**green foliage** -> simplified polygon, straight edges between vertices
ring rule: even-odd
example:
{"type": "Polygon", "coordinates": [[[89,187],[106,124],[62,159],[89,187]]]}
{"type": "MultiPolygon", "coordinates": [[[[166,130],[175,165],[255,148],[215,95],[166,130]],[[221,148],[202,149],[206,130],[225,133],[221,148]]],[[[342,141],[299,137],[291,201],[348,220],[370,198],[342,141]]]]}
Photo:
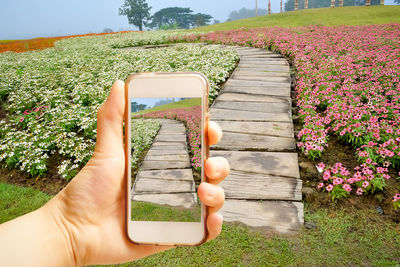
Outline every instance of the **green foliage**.
{"type": "MultiPolygon", "coordinates": [[[[235,10],[231,12],[230,13],[227,21],[231,21],[241,19],[253,17],[257,16],[256,15],[256,10],[254,9],[248,9],[244,7],[237,11],[235,10]]],[[[267,10],[266,9],[258,8],[258,10],[257,12],[259,16],[261,15],[265,15],[267,14],[267,10]]]]}
{"type": "Polygon", "coordinates": [[[228,30],[240,28],[251,28],[276,26],[285,27],[316,25],[334,26],[345,25],[366,25],[377,24],[400,23],[400,6],[372,6],[368,7],[364,6],[355,7],[349,6],[350,7],[334,8],[325,8],[301,10],[294,12],[287,12],[274,14],[267,16],[261,16],[238,20],[197,28],[190,31],[202,32],[228,30]]]}
{"type": "Polygon", "coordinates": [[[120,7],[119,11],[119,15],[122,15],[127,16],[129,23],[138,27],[141,32],[143,29],[143,25],[150,19],[150,15],[149,10],[150,12],[151,7],[149,7],[145,0],[125,0],[124,4],[120,7]]]}
{"type": "Polygon", "coordinates": [[[170,7],[159,10],[152,16],[152,22],[145,25],[151,28],[165,29],[178,28],[188,29],[194,26],[199,27],[199,26],[208,25],[212,19],[211,15],[201,13],[193,14],[193,11],[189,8],[173,7],[170,7]]]}

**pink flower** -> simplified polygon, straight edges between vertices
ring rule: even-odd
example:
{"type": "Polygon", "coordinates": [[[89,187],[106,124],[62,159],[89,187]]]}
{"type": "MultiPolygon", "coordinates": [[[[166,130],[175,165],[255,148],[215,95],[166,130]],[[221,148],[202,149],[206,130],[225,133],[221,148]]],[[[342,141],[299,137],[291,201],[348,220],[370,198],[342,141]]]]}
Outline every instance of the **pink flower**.
{"type": "Polygon", "coordinates": [[[333,187],[333,185],[329,184],[331,185],[326,186],[326,190],[329,192],[332,191],[333,187]]]}
{"type": "Polygon", "coordinates": [[[369,186],[369,182],[368,181],[364,181],[362,185],[362,187],[367,188],[369,186]]]}
{"type": "Polygon", "coordinates": [[[357,195],[362,195],[364,192],[365,191],[361,188],[358,188],[356,192],[357,195]]]}
{"type": "Polygon", "coordinates": [[[323,187],[324,187],[324,182],[323,184],[322,182],[318,184],[317,188],[319,189],[323,187]]]}
{"type": "Polygon", "coordinates": [[[21,117],[19,121],[19,122],[23,122],[25,120],[24,117],[21,117]]]}
{"type": "Polygon", "coordinates": [[[352,191],[352,189],[350,185],[348,184],[343,184],[342,188],[343,186],[343,190],[344,189],[348,192],[352,191]]]}

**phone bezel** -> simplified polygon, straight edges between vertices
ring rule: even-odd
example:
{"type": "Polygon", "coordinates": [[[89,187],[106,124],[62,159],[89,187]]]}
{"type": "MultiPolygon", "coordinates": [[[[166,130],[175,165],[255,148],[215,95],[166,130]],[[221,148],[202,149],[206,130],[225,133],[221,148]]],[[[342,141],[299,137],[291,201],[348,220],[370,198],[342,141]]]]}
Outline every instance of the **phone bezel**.
{"type": "Polygon", "coordinates": [[[201,150],[202,158],[202,166],[201,177],[202,181],[207,181],[204,172],[204,164],[209,155],[208,146],[208,141],[205,134],[208,120],[208,100],[209,84],[207,79],[203,74],[194,72],[188,73],[183,73],[176,72],[172,73],[139,73],[130,75],[125,83],[125,156],[126,202],[126,229],[128,237],[133,243],[140,244],[167,245],[192,246],[199,245],[205,242],[208,236],[206,225],[207,208],[201,203],[201,222],[165,222],[143,221],[131,221],[131,160],[131,135],[130,131],[131,125],[131,98],[158,97],[202,97],[202,146],[201,150]],[[162,92],[155,90],[148,90],[148,88],[162,88],[162,92]]]}

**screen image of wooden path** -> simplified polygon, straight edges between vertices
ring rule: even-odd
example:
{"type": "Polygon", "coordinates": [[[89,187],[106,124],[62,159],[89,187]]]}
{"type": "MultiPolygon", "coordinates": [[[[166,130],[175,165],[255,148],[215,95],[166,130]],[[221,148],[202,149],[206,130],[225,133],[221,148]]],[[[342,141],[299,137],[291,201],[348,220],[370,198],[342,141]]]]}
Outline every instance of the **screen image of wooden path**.
{"type": "Polygon", "coordinates": [[[185,125],[181,122],[175,120],[165,119],[160,119],[161,127],[143,161],[136,176],[132,189],[132,201],[144,202],[186,209],[197,209],[199,214],[195,220],[200,222],[200,211],[196,193],[196,188],[189,156],[187,142],[185,125]]]}

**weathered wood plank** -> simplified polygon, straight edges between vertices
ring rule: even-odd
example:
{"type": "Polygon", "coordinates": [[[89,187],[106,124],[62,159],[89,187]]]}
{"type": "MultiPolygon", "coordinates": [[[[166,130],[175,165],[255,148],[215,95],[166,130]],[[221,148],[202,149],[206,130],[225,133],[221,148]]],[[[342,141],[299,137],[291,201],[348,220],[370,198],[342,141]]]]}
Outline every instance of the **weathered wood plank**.
{"type": "Polygon", "coordinates": [[[158,134],[154,140],[154,142],[179,142],[186,143],[186,135],[178,134],[169,134],[165,135],[161,134],[158,134]]]}
{"type": "Polygon", "coordinates": [[[236,121],[258,121],[281,122],[290,122],[292,121],[290,117],[287,113],[268,113],[262,112],[244,111],[238,110],[224,109],[212,108],[210,111],[210,118],[213,120],[236,121]]]}
{"type": "Polygon", "coordinates": [[[302,201],[302,194],[301,190],[302,186],[302,180],[295,178],[280,177],[256,173],[250,173],[235,171],[231,171],[228,177],[225,178],[219,185],[224,189],[225,193],[226,199],[243,199],[248,200],[252,199],[257,200],[283,200],[302,201]]]}
{"type": "Polygon", "coordinates": [[[285,98],[272,96],[256,95],[247,94],[233,93],[229,93],[224,91],[224,92],[217,97],[216,101],[227,101],[231,102],[238,101],[254,102],[273,103],[286,103],[290,105],[291,102],[289,98],[285,98]]]}
{"type": "Polygon", "coordinates": [[[159,161],[157,160],[174,161],[188,161],[190,160],[189,157],[188,153],[179,155],[176,154],[174,155],[170,154],[154,155],[146,155],[145,160],[152,160],[159,161]]]}
{"type": "Polygon", "coordinates": [[[251,94],[255,95],[272,96],[282,97],[289,98],[290,96],[290,92],[291,91],[286,88],[272,87],[261,87],[263,86],[255,87],[235,86],[231,86],[225,85],[221,91],[224,93],[228,93],[228,92],[232,93],[251,94]]]}
{"type": "Polygon", "coordinates": [[[289,78],[291,77],[289,73],[285,72],[281,72],[265,71],[250,71],[250,69],[246,68],[243,69],[239,68],[238,67],[234,73],[234,75],[236,75],[247,76],[245,75],[256,77],[284,77],[289,78]]]}
{"type": "Polygon", "coordinates": [[[265,103],[255,102],[237,101],[233,102],[221,101],[217,100],[213,105],[212,108],[222,108],[235,110],[252,111],[258,112],[275,113],[286,113],[291,114],[291,108],[288,103],[276,102],[278,103],[265,103]]]}
{"type": "Polygon", "coordinates": [[[177,180],[153,179],[146,178],[142,178],[137,180],[134,185],[134,189],[133,193],[134,195],[139,194],[153,194],[160,193],[164,194],[177,193],[195,193],[195,185],[193,181],[177,180]]]}
{"type": "Polygon", "coordinates": [[[251,134],[266,135],[286,137],[294,137],[293,131],[293,127],[292,123],[270,122],[253,122],[243,121],[245,122],[239,121],[215,121],[221,128],[223,132],[227,131],[232,132],[246,133],[251,134]]]}
{"type": "Polygon", "coordinates": [[[299,202],[275,201],[251,201],[227,199],[221,210],[221,214],[224,216],[224,221],[231,222],[240,222],[253,227],[263,227],[284,234],[290,234],[300,230],[301,226],[304,222],[303,211],[303,204],[299,202]]]}
{"type": "Polygon", "coordinates": [[[245,69],[257,72],[264,71],[264,72],[268,71],[275,72],[288,72],[290,71],[290,67],[288,66],[270,66],[256,67],[252,65],[248,64],[240,64],[239,68],[241,69],[245,69]]]}
{"type": "Polygon", "coordinates": [[[178,193],[174,194],[153,194],[137,195],[133,195],[132,200],[134,201],[147,202],[162,205],[167,205],[176,207],[193,208],[196,204],[196,194],[192,193],[178,193]]]}
{"type": "Polygon", "coordinates": [[[177,143],[173,143],[170,145],[160,145],[160,143],[168,143],[166,142],[156,142],[158,143],[153,143],[149,151],[156,150],[185,150],[186,152],[187,146],[185,144],[181,143],[175,144],[177,143]]]}
{"type": "Polygon", "coordinates": [[[189,161],[163,161],[145,160],[147,161],[143,161],[141,166],[140,166],[139,170],[160,170],[177,169],[181,169],[190,168],[191,166],[189,161]]]}
{"type": "Polygon", "coordinates": [[[263,152],[241,151],[217,151],[213,150],[209,153],[212,157],[219,156],[225,157],[229,161],[231,170],[257,173],[289,177],[300,178],[299,171],[298,162],[298,158],[297,153],[271,152],[263,152]]]}
{"type": "Polygon", "coordinates": [[[265,75],[266,76],[254,76],[245,74],[235,73],[232,77],[232,78],[241,80],[258,81],[278,82],[289,82],[289,84],[291,80],[290,77],[269,76],[265,75]]]}
{"type": "Polygon", "coordinates": [[[185,155],[189,153],[186,150],[182,149],[164,150],[157,150],[151,149],[147,152],[146,156],[167,155],[185,155]]]}
{"type": "Polygon", "coordinates": [[[251,86],[258,87],[276,87],[285,88],[288,90],[290,90],[290,82],[276,82],[260,81],[256,81],[242,80],[230,78],[226,83],[225,86],[236,86],[253,87],[251,86]]]}
{"type": "Polygon", "coordinates": [[[276,65],[281,66],[288,66],[288,64],[286,60],[281,60],[263,59],[250,59],[245,58],[241,59],[239,64],[250,64],[254,66],[267,66],[271,65],[272,66],[276,65]]]}
{"type": "Polygon", "coordinates": [[[282,137],[270,136],[258,135],[243,133],[224,132],[222,138],[218,144],[212,146],[213,149],[225,150],[242,151],[250,150],[275,151],[296,151],[296,143],[294,137],[282,137]]]}
{"type": "Polygon", "coordinates": [[[139,171],[136,176],[136,179],[146,178],[155,179],[177,180],[182,180],[193,181],[193,178],[192,169],[172,169],[170,170],[163,170],[143,171],[139,171]]]}

